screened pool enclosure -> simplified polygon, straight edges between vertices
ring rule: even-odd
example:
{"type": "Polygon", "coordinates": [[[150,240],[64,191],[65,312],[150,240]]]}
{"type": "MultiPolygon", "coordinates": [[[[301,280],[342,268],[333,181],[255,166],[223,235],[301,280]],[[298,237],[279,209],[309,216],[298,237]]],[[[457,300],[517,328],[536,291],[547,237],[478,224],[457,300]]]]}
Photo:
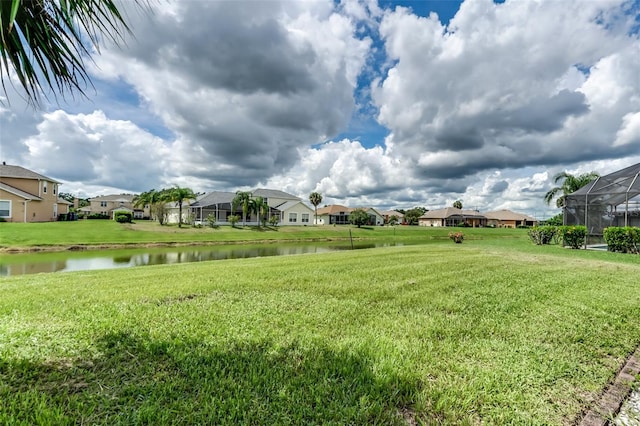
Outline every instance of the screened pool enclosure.
{"type": "Polygon", "coordinates": [[[589,237],[602,237],[604,229],[610,226],[633,226],[640,227],[640,163],[638,163],[605,176],[600,177],[571,194],[566,196],[564,211],[564,224],[569,225],[586,225],[589,237]]]}

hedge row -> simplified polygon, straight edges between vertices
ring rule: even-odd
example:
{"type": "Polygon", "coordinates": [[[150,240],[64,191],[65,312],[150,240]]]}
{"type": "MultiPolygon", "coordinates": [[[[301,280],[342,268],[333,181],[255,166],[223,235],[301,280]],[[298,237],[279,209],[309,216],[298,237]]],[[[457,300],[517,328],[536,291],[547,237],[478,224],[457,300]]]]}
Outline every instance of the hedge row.
{"type": "Polygon", "coordinates": [[[563,245],[568,246],[574,249],[578,249],[583,246],[587,233],[587,228],[584,226],[557,226],[547,225],[543,226],[537,226],[529,229],[528,234],[529,238],[537,245],[556,243],[560,240],[562,240],[563,245]]]}

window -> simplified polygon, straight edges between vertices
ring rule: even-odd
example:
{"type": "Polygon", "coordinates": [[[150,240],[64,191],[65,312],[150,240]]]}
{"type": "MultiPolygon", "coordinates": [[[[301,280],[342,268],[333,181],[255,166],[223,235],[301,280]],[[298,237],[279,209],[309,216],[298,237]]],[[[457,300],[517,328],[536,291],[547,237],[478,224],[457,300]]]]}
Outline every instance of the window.
{"type": "Polygon", "coordinates": [[[297,213],[289,213],[289,221],[290,223],[294,223],[297,222],[297,213]]]}
{"type": "Polygon", "coordinates": [[[43,193],[45,193],[46,195],[47,191],[47,181],[43,181],[43,193]]]}
{"type": "Polygon", "coordinates": [[[307,213],[308,214],[303,213],[301,218],[301,222],[304,223],[309,223],[309,214],[307,213]]]}
{"type": "Polygon", "coordinates": [[[55,195],[57,191],[57,185],[54,184],[53,187],[53,194],[55,195]]]}
{"type": "Polygon", "coordinates": [[[107,202],[105,201],[101,201],[100,203],[100,207],[107,207],[107,202]]]}
{"type": "Polygon", "coordinates": [[[0,200],[0,217],[5,218],[10,218],[11,216],[11,201],[9,200],[0,200]]]}

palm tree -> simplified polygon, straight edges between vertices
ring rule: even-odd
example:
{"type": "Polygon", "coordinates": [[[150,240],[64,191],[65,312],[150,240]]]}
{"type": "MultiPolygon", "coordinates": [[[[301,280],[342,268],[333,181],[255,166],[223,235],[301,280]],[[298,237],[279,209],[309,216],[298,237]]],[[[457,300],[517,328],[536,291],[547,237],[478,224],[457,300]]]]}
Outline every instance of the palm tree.
{"type": "MultiPolygon", "coordinates": [[[[47,88],[60,93],[77,91],[84,96],[83,86],[90,82],[83,57],[90,58],[93,50],[98,51],[103,37],[109,39],[117,44],[124,41],[125,34],[132,32],[113,0],[1,0],[0,5],[0,75],[6,96],[5,77],[13,69],[26,93],[27,102],[39,105],[41,93],[47,88]]],[[[143,0],[133,0],[138,7],[143,4],[143,0]]]]}
{"type": "Polygon", "coordinates": [[[262,223],[263,226],[267,226],[266,225],[270,211],[270,207],[268,203],[264,198],[262,202],[257,205],[259,210],[260,210],[260,215],[262,223]]]}
{"type": "Polygon", "coordinates": [[[270,207],[263,197],[257,196],[251,200],[251,210],[255,212],[256,214],[259,226],[261,222],[264,226],[266,223],[266,217],[269,211],[269,207],[270,207]]]}
{"type": "Polygon", "coordinates": [[[321,203],[323,198],[321,194],[318,192],[313,192],[309,195],[309,199],[312,205],[314,206],[315,210],[315,219],[314,224],[318,225],[317,224],[317,206],[321,203]]]}
{"type": "Polygon", "coordinates": [[[133,203],[134,207],[143,207],[148,204],[149,210],[152,217],[156,214],[157,204],[160,203],[163,197],[161,192],[154,189],[150,190],[137,195],[133,199],[133,203]]]}
{"type": "Polygon", "coordinates": [[[563,181],[561,186],[553,188],[545,194],[544,200],[549,205],[554,197],[561,193],[563,195],[557,196],[556,205],[559,209],[565,206],[565,197],[583,187],[594,180],[599,177],[599,173],[591,171],[593,172],[586,173],[576,176],[566,172],[561,172],[554,176],[554,183],[558,184],[561,181],[563,181]]]}
{"type": "Polygon", "coordinates": [[[243,218],[243,226],[246,226],[246,217],[250,210],[251,200],[252,195],[251,192],[241,191],[237,191],[235,196],[232,201],[233,211],[238,205],[242,206],[243,218]]]}
{"type": "Polygon", "coordinates": [[[170,202],[174,202],[178,203],[179,211],[179,215],[178,226],[181,227],[182,219],[182,210],[183,202],[188,200],[192,200],[197,198],[197,196],[192,189],[184,187],[180,187],[176,185],[172,188],[168,189],[166,193],[166,201],[170,202]]]}

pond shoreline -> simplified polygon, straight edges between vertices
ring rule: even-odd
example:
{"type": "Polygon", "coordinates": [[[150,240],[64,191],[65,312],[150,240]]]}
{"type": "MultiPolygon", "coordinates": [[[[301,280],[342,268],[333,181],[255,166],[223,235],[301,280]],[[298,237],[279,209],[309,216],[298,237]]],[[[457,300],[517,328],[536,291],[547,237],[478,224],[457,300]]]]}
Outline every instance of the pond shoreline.
{"type": "MultiPolygon", "coordinates": [[[[188,247],[201,246],[199,247],[226,245],[268,244],[281,243],[313,243],[318,242],[349,241],[349,238],[304,238],[302,239],[272,240],[252,240],[218,241],[170,242],[125,243],[80,244],[57,245],[16,247],[0,247],[0,254],[14,254],[37,253],[55,252],[72,251],[90,251],[120,249],[153,248],[178,247],[188,247]]],[[[366,240],[366,238],[353,238],[354,241],[361,241],[366,240]]]]}

